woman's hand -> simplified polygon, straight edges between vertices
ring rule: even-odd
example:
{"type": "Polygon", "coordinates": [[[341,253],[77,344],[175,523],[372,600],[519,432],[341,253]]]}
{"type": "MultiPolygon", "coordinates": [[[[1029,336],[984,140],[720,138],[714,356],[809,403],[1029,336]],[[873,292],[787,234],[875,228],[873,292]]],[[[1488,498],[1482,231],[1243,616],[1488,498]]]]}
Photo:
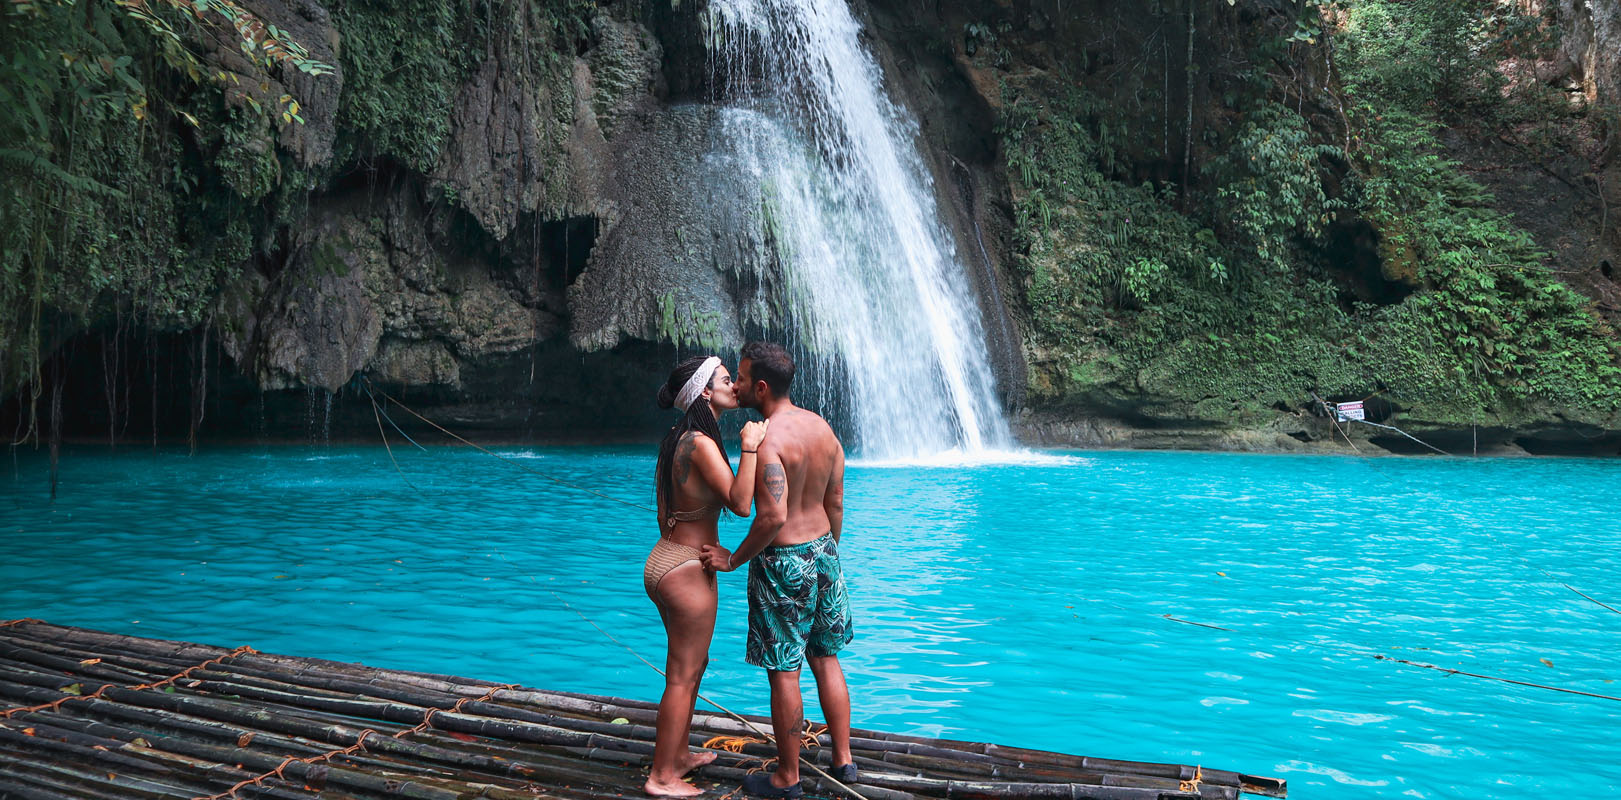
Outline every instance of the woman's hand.
{"type": "Polygon", "coordinates": [[[742,449],[747,450],[757,450],[764,439],[768,428],[769,420],[758,422],[746,422],[741,431],[742,449]]]}
{"type": "Polygon", "coordinates": [[[732,554],[727,548],[717,545],[703,545],[700,558],[705,567],[717,572],[731,572],[734,568],[731,562],[732,554]]]}

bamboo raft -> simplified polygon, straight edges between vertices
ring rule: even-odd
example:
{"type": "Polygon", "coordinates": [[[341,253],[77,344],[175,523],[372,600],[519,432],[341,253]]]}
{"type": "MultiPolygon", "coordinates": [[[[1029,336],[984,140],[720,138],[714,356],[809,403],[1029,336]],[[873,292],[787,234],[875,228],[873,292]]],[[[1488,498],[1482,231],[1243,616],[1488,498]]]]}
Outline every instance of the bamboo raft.
{"type": "MultiPolygon", "coordinates": [[[[538,690],[454,677],[112,634],[25,620],[0,623],[0,797],[26,800],[127,800],[135,798],[404,798],[428,800],[639,797],[653,748],[655,705],[631,700],[538,690]]],[[[1243,793],[1284,797],[1284,781],[1188,766],[1108,760],[999,746],[855,730],[851,742],[862,779],[852,789],[866,800],[1007,800],[1020,797],[1047,800],[1233,800],[1243,793]]],[[[692,744],[716,748],[717,761],[694,772],[693,782],[714,797],[732,798],[744,773],[767,766],[775,747],[735,718],[700,713],[694,717],[692,744]]],[[[811,731],[804,739],[809,763],[830,766],[828,736],[811,731]]],[[[806,793],[823,797],[848,796],[804,769],[806,793]]],[[[768,718],[748,718],[767,732],[768,718]]]]}

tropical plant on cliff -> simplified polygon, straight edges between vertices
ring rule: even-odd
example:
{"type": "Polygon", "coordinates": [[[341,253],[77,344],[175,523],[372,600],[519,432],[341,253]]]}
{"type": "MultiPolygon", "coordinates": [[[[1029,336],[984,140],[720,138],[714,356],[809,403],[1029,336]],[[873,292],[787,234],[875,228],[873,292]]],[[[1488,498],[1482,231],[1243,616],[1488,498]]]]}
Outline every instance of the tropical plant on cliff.
{"type": "Polygon", "coordinates": [[[1536,48],[1546,40],[1537,20],[1490,0],[1361,0],[1344,4],[1341,29],[1337,35],[1357,182],[1352,186],[1360,213],[1380,232],[1380,254],[1387,272],[1424,289],[1391,314],[1391,322],[1409,335],[1393,337],[1387,365],[1416,383],[1426,381],[1472,388],[1481,413],[1512,403],[1549,404],[1563,410],[1613,412],[1621,395],[1621,358],[1615,333],[1592,313],[1590,302],[1550,273],[1530,236],[1488,205],[1490,195],[1444,152],[1435,134],[1440,124],[1463,114],[1498,125],[1535,105],[1523,92],[1504,100],[1505,79],[1496,66],[1505,49],[1536,48]]]}
{"type": "Polygon", "coordinates": [[[1614,332],[1593,315],[1588,301],[1551,275],[1531,238],[1488,204],[1489,195],[1445,154],[1435,130],[1450,115],[1465,113],[1488,124],[1525,112],[1507,107],[1496,59],[1505,48],[1536,39],[1537,25],[1493,0],[1346,0],[1299,4],[1299,19],[1284,15],[1223,80],[1217,117],[1232,123],[1201,132],[1214,157],[1187,183],[1141,181],[1142,163],[1171,157],[1173,115],[1153,120],[1155,98],[1176,81],[1139,69],[1124,86],[1088,83],[1086,53],[1073,74],[1017,76],[1006,83],[1001,127],[1014,193],[1029,303],[1034,319],[1032,392],[1045,403],[1087,403],[1125,395],[1152,398],[1154,412],[1173,418],[1260,422],[1276,408],[1296,408],[1309,390],[1357,396],[1387,386],[1388,396],[1423,419],[1449,424],[1494,421],[1522,413],[1611,421],[1621,398],[1621,353],[1614,332]],[[1344,248],[1322,235],[1333,224],[1341,234],[1371,225],[1378,252],[1374,275],[1357,274],[1344,248]],[[1322,69],[1338,80],[1315,90],[1279,76],[1304,74],[1322,69]],[[1112,103],[1107,93],[1151,102],[1112,103]],[[1366,281],[1390,287],[1369,293],[1366,281]]]}
{"type": "MultiPolygon", "coordinates": [[[[9,112],[0,117],[0,162],[6,167],[0,189],[0,391],[1,397],[26,383],[36,398],[43,389],[41,351],[99,314],[140,314],[157,324],[194,325],[220,276],[245,257],[250,239],[247,218],[226,198],[209,196],[195,174],[182,166],[188,159],[206,158],[213,142],[274,125],[302,123],[298,101],[289,94],[268,98],[265,85],[245,86],[242,74],[213,67],[192,48],[231,43],[254,67],[319,75],[332,71],[279,29],[228,0],[40,0],[12,1],[0,16],[0,101],[9,112]]],[[[275,155],[261,153],[273,171],[275,155]]]]}

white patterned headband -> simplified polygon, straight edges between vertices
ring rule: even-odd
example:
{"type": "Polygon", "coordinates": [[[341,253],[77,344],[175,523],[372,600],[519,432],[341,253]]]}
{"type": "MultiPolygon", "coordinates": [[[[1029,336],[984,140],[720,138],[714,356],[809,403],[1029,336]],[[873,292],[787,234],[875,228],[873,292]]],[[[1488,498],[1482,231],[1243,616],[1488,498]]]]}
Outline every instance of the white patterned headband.
{"type": "Polygon", "coordinates": [[[721,359],[711,355],[703,362],[685,384],[677,395],[674,404],[681,412],[686,412],[691,404],[700,397],[704,389],[708,387],[714,372],[721,364],[721,359]]]}

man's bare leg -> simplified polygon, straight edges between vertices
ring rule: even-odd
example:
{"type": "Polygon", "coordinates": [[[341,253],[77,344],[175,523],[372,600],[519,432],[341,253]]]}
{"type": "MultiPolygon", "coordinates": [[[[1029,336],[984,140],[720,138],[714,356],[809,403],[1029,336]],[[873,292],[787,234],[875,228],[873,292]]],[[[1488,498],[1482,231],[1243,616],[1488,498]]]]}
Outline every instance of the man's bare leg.
{"type": "Polygon", "coordinates": [[[832,764],[836,766],[852,763],[853,759],[850,747],[850,701],[844,673],[836,655],[826,656],[806,656],[817,685],[820,705],[826,722],[832,745],[832,764]]]}
{"type": "Polygon", "coordinates": [[[800,739],[803,728],[803,704],[800,691],[800,670],[787,671],[768,670],[771,694],[771,712],[774,735],[777,741],[778,763],[775,771],[771,776],[771,783],[779,789],[799,783],[799,759],[800,739]]]}

